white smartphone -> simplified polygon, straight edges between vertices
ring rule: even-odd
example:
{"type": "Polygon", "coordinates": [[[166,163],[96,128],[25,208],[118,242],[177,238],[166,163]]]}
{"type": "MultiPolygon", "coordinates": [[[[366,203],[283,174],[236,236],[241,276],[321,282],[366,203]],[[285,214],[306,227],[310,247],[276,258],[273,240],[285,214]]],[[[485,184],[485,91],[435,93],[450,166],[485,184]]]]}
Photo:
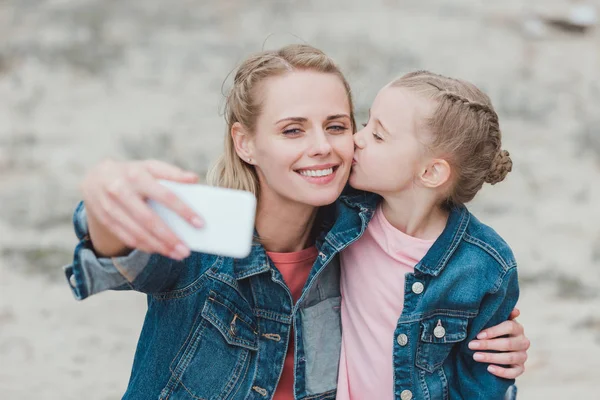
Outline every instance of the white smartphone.
{"type": "Polygon", "coordinates": [[[166,223],[179,238],[193,251],[238,258],[244,258],[250,253],[253,237],[256,207],[256,197],[249,192],[197,184],[186,184],[169,181],[159,181],[195,211],[204,220],[204,227],[196,228],[170,209],[152,200],[147,201],[150,206],[166,223]]]}

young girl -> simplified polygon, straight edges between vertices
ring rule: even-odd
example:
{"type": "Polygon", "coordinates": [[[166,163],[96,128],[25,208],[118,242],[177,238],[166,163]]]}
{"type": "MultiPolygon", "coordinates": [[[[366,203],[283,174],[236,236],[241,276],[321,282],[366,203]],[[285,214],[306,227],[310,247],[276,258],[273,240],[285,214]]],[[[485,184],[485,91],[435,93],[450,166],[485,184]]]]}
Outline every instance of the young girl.
{"type": "Polygon", "coordinates": [[[390,83],[379,92],[370,110],[369,121],[355,136],[356,147],[350,183],[355,188],[375,193],[381,197],[367,197],[374,213],[364,235],[342,252],[342,349],[338,385],[338,399],[432,399],[502,399],[513,380],[498,378],[488,373],[467,345],[482,329],[505,320],[517,301],[519,291],[515,259],[509,247],[496,232],[476,219],[463,205],[475,196],[485,182],[492,184],[502,181],[513,165],[507,151],[502,150],[498,117],[486,95],[470,83],[422,71],[406,75],[390,83]]]}
{"type": "MultiPolygon", "coordinates": [[[[259,236],[248,257],[240,259],[191,252],[144,203],[151,198],[168,206],[196,226],[202,226],[197,216],[158,182],[159,178],[194,183],[195,175],[156,161],[102,162],[88,173],[82,185],[84,202],[79,205],[73,218],[79,241],[72,264],[64,269],[74,294],[79,300],[109,289],[128,289],[144,292],[148,299],[148,308],[132,368],[125,399],[313,399],[335,399],[341,341],[340,316],[339,253],[364,232],[367,220],[354,214],[364,208],[362,204],[336,202],[348,180],[354,151],[354,121],[349,86],[341,73],[329,57],[311,46],[299,45],[253,55],[240,64],[227,100],[225,151],[208,180],[214,184],[253,192],[258,197],[255,229],[259,236]]],[[[526,353],[521,325],[514,321],[502,322],[515,329],[509,339],[512,351],[488,355],[500,364],[513,364],[496,357],[526,353]]],[[[502,350],[489,340],[491,350],[502,350]]],[[[522,372],[507,371],[513,377],[522,372]]]]}

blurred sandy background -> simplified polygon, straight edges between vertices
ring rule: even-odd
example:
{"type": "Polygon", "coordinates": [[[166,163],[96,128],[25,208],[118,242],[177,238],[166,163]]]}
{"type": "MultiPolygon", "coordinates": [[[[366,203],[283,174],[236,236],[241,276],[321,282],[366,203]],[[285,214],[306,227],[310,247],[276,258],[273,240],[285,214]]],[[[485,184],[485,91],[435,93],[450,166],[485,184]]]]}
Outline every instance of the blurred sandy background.
{"type": "Polygon", "coordinates": [[[353,87],[359,123],[363,120],[377,90],[396,75],[415,69],[426,69],[475,81],[490,94],[500,114],[505,144],[516,166],[504,183],[485,189],[471,209],[484,221],[495,227],[512,244],[520,264],[522,321],[532,342],[526,374],[518,380],[521,399],[598,398],[600,357],[600,27],[581,33],[547,25],[535,15],[566,15],[573,2],[546,0],[501,1],[453,0],[218,1],[102,0],[0,0],[0,399],[117,399],[124,392],[145,308],[145,297],[131,293],[106,293],[79,303],[74,301],[60,269],[69,262],[75,242],[69,216],[79,198],[78,185],[87,168],[106,157],[127,158],[159,158],[202,173],[220,150],[224,126],[220,114],[223,81],[236,64],[252,52],[285,44],[305,41],[325,50],[341,65],[353,87]]]}

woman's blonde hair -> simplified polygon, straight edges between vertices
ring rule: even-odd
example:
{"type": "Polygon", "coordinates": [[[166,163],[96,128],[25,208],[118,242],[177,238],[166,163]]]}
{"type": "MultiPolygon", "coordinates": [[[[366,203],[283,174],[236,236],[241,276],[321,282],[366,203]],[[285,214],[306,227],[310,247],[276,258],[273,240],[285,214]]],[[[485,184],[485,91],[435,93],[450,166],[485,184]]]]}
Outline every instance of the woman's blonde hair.
{"type": "Polygon", "coordinates": [[[237,155],[231,133],[233,124],[238,122],[251,133],[255,133],[256,122],[262,111],[259,92],[262,82],[271,77],[278,76],[298,70],[306,70],[337,75],[343,83],[347,92],[353,129],[355,129],[352,98],[349,85],[342,73],[330,57],[321,51],[309,45],[296,45],[286,46],[278,50],[264,51],[253,55],[246,59],[239,67],[235,75],[233,85],[226,98],[224,114],[227,126],[224,152],[209,171],[207,175],[207,183],[211,185],[249,191],[258,197],[260,191],[258,178],[254,166],[245,162],[237,155]]]}
{"type": "Polygon", "coordinates": [[[426,128],[433,136],[433,142],[427,145],[432,151],[445,157],[452,169],[452,185],[444,201],[448,205],[461,205],[470,201],[482,187],[484,182],[495,184],[503,180],[512,167],[512,161],[507,151],[501,149],[501,134],[498,117],[488,96],[471,83],[461,80],[446,77],[426,71],[417,71],[403,76],[392,82],[389,86],[405,88],[436,102],[437,106],[426,122],[426,128]]]}

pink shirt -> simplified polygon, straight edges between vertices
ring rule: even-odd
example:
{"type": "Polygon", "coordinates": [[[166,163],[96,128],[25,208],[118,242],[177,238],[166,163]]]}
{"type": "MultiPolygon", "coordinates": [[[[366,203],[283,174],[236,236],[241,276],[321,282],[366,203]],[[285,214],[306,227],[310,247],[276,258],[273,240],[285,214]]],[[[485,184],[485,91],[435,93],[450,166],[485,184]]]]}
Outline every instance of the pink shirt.
{"type": "Polygon", "coordinates": [[[390,400],[394,399],[393,370],[393,337],[397,322],[402,312],[404,295],[405,274],[413,272],[415,266],[425,255],[434,242],[433,240],[423,240],[409,236],[395,228],[386,219],[379,206],[364,235],[341,254],[342,269],[341,278],[342,345],[338,381],[337,400],[361,400],[365,399],[390,400]]]}

